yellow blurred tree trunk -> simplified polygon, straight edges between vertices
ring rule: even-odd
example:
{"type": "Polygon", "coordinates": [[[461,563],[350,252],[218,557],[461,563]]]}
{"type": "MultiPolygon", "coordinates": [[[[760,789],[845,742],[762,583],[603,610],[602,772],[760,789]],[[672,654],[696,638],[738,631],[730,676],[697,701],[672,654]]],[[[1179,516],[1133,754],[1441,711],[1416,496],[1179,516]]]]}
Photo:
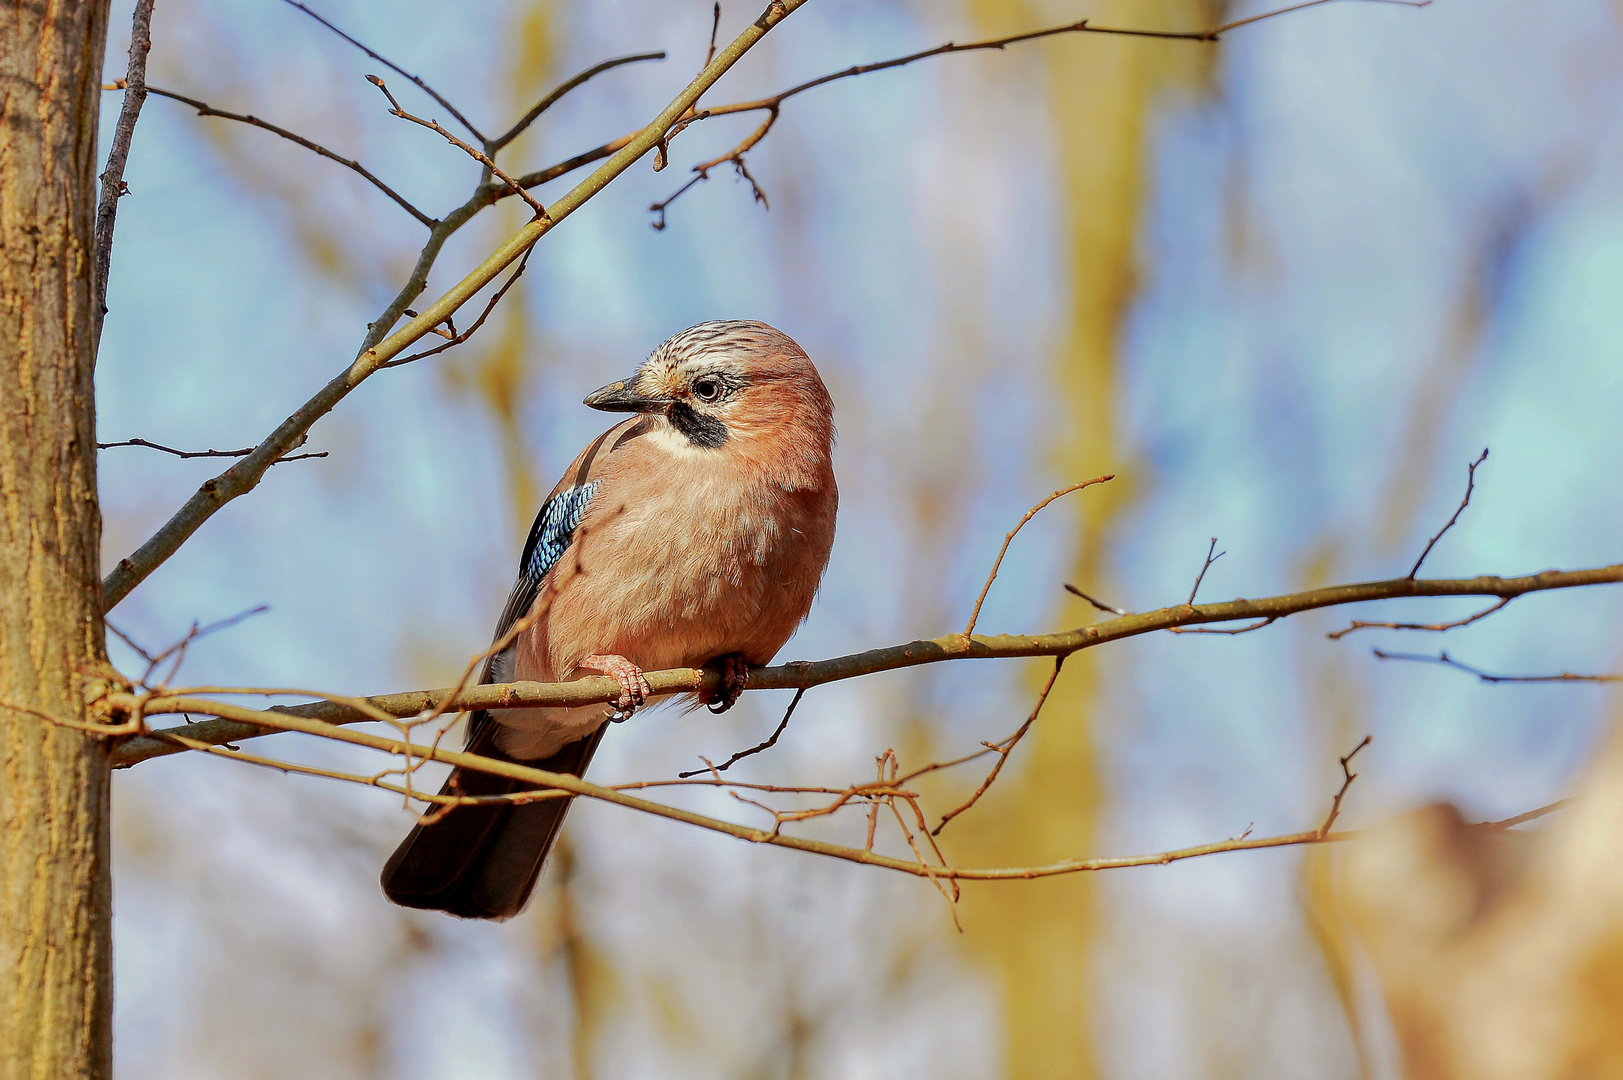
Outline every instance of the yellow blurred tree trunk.
{"type": "MultiPolygon", "coordinates": [[[[1114,470],[1121,463],[1114,417],[1118,397],[1118,338],[1135,290],[1135,247],[1143,204],[1146,126],[1158,94],[1177,76],[1199,71],[1208,63],[1205,46],[1107,37],[1062,38],[1047,45],[1051,111],[1064,205],[1069,276],[1070,330],[1056,357],[1052,381],[1065,415],[1052,456],[1056,476],[1068,480],[1114,470]]],[[[1090,879],[1080,875],[969,890],[964,901],[969,946],[1000,978],[1004,1000],[1005,1075],[1014,1078],[1086,1078],[1096,1074],[1089,980],[1097,918],[1090,879]]],[[[1091,653],[1068,663],[1023,754],[1025,767],[999,784],[955,841],[961,861],[1018,866],[1090,853],[1093,847],[1100,799],[1091,718],[1100,680],[1091,653]]],[[[1071,578],[1108,593],[1101,579],[1106,531],[1131,490],[1120,481],[1072,505],[1084,516],[1071,578]]],[[[1091,21],[1115,25],[1189,28],[1204,25],[1212,6],[1167,2],[1105,3],[1088,12],[1091,21]]],[[[1074,16],[1013,0],[979,0],[981,28],[994,34],[1074,16]]],[[[1060,615],[1065,626],[1087,621],[1090,613],[1075,603],[1060,615]]]]}

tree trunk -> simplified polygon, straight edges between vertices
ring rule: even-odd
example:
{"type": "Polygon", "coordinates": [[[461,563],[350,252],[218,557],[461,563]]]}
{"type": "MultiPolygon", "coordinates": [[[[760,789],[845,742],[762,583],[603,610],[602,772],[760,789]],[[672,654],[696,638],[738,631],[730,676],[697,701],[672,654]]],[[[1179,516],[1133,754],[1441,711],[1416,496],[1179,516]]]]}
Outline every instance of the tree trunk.
{"type": "Polygon", "coordinates": [[[106,0],[25,0],[0,10],[0,1079],[106,1077],[111,1071],[111,975],[108,758],[104,739],[54,721],[85,722],[85,687],[105,664],[98,575],[100,520],[96,492],[93,380],[93,231],[100,82],[107,18],[106,0]]]}

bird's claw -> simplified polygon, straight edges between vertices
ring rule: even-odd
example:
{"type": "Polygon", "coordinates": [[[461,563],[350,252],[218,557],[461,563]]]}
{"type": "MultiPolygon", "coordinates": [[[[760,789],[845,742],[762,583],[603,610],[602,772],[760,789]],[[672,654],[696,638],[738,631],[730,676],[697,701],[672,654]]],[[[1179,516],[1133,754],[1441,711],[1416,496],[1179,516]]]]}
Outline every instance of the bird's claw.
{"type": "Polygon", "coordinates": [[[720,674],[716,691],[709,694],[701,691],[700,702],[710,707],[710,712],[718,714],[727,711],[735,704],[748,684],[748,663],[741,654],[733,653],[717,658],[714,662],[720,674]]]}
{"type": "Polygon", "coordinates": [[[616,655],[592,655],[582,660],[579,666],[615,678],[621,689],[619,696],[611,703],[622,718],[628,717],[644,704],[651,693],[651,687],[640,668],[624,657],[616,655]]]}

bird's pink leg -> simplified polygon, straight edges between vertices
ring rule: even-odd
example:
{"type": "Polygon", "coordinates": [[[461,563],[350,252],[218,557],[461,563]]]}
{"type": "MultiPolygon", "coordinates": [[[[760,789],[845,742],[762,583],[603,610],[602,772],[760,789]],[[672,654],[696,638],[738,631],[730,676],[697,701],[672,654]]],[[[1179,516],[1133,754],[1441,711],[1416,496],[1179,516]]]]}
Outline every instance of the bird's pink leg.
{"type": "Polygon", "coordinates": [[[647,700],[652,690],[641,669],[623,656],[595,654],[586,657],[578,662],[578,668],[611,676],[617,680],[621,688],[621,694],[612,704],[623,715],[630,715],[647,700]]]}
{"type": "Polygon", "coordinates": [[[701,691],[700,698],[701,703],[708,705],[713,713],[725,712],[737,702],[748,682],[748,662],[742,654],[732,653],[716,658],[712,663],[720,670],[720,678],[717,690],[711,696],[701,691]]]}

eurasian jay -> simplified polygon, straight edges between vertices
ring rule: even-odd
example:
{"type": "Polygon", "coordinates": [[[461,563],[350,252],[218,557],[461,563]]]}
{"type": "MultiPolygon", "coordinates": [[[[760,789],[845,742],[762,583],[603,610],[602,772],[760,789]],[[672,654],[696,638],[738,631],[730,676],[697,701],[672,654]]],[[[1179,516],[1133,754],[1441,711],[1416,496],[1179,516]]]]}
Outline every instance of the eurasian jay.
{"type": "MultiPolygon", "coordinates": [[[[469,722],[468,751],[582,776],[611,719],[631,715],[650,695],[643,671],[714,664],[721,669],[721,690],[704,703],[720,712],[735,703],[751,666],[767,664],[806,617],[830,555],[838,498],[831,462],[833,404],[812,362],[792,339],[762,322],[704,322],[661,343],[630,379],[600,388],[583,402],[596,409],[636,414],[597,437],[575,460],[539,511],[522,553],[519,576],[495,629],[498,642],[526,615],[534,621],[485,665],[482,682],[563,681],[604,673],[618,680],[622,691],[613,705],[475,712],[469,722]]],[[[415,827],[384,866],[381,885],[392,902],[472,918],[506,919],[521,911],[531,892],[571,800],[555,798],[532,802],[461,805],[415,827]]],[[[457,768],[441,791],[467,795],[512,794],[528,784],[457,768]]]]}

